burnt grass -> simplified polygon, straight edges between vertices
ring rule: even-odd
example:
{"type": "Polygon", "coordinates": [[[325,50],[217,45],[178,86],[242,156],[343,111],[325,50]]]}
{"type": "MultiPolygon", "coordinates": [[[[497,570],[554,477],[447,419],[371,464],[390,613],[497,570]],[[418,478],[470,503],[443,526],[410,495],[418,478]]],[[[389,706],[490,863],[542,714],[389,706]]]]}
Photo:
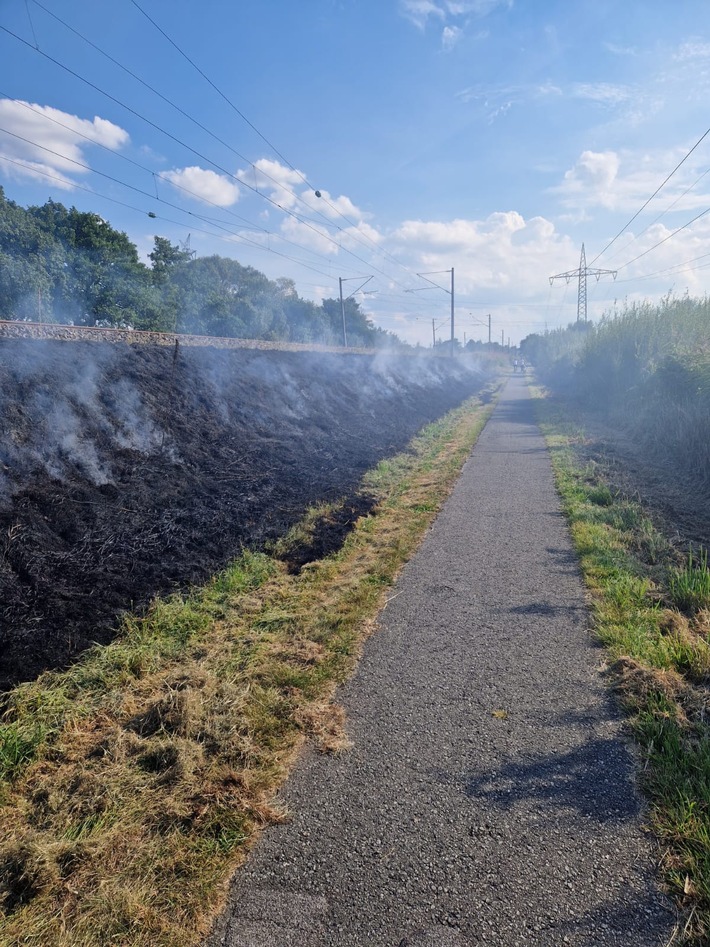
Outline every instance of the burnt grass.
{"type": "Polygon", "coordinates": [[[303,548],[288,551],[291,570],[338,547],[357,517],[370,510],[374,499],[356,494],[361,475],[383,458],[402,450],[416,432],[479,390],[488,382],[479,366],[450,359],[180,347],[29,340],[1,340],[0,353],[0,689],[31,679],[45,669],[63,667],[93,643],[108,643],[116,633],[122,612],[143,609],[154,596],[204,581],[245,548],[258,549],[281,536],[315,503],[341,501],[339,511],[323,518],[303,548]]]}

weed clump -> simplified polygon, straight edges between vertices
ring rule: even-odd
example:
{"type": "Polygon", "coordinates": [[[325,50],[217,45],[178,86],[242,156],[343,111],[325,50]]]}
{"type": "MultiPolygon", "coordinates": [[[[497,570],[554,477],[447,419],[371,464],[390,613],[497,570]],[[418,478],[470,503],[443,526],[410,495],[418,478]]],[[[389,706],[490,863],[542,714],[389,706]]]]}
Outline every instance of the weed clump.
{"type": "Polygon", "coordinates": [[[701,548],[696,557],[690,549],[687,560],[682,567],[673,569],[669,577],[669,591],[671,599],[676,607],[689,614],[693,615],[703,609],[710,608],[710,570],[708,566],[708,551],[701,548]]]}

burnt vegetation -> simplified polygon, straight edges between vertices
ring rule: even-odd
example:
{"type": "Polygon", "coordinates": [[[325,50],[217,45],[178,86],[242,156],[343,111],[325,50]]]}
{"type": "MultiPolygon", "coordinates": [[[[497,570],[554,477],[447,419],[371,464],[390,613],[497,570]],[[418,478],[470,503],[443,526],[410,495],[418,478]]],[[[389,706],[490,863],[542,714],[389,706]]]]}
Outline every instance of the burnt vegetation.
{"type": "Polygon", "coordinates": [[[145,606],[154,595],[204,580],[245,548],[261,548],[279,538],[315,503],[340,502],[314,526],[302,548],[287,552],[292,570],[336,547],[357,517],[367,513],[369,500],[355,496],[361,475],[381,459],[402,449],[417,430],[481,388],[485,380],[479,366],[450,359],[231,350],[4,339],[0,343],[0,685],[5,688],[50,667],[62,666],[92,643],[111,640],[123,611],[145,606]]]}

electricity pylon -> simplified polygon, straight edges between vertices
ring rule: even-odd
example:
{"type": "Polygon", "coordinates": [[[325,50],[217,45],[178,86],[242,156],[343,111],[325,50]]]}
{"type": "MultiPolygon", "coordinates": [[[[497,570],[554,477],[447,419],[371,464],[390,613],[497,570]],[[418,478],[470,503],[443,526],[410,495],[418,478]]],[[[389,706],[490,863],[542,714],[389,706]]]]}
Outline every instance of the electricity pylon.
{"type": "Polygon", "coordinates": [[[617,271],[604,269],[594,269],[587,267],[586,262],[585,248],[583,243],[582,245],[579,269],[570,271],[549,277],[550,285],[557,279],[565,279],[568,285],[573,278],[578,277],[578,291],[577,322],[583,321],[587,322],[587,277],[591,275],[596,277],[597,281],[604,275],[611,275],[616,280],[617,271]]]}

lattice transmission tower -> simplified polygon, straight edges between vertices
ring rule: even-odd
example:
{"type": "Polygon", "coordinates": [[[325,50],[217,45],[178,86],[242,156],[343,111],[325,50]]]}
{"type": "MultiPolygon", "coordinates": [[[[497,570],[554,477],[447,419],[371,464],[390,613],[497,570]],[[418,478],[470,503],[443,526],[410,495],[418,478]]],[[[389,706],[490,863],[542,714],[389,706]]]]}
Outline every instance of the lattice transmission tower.
{"type": "Polygon", "coordinates": [[[596,276],[597,282],[604,275],[610,275],[616,280],[617,271],[604,269],[594,269],[586,266],[585,244],[582,244],[579,268],[549,277],[551,286],[554,280],[565,279],[567,285],[574,278],[578,278],[578,289],[577,322],[587,321],[587,276],[596,276]]]}

